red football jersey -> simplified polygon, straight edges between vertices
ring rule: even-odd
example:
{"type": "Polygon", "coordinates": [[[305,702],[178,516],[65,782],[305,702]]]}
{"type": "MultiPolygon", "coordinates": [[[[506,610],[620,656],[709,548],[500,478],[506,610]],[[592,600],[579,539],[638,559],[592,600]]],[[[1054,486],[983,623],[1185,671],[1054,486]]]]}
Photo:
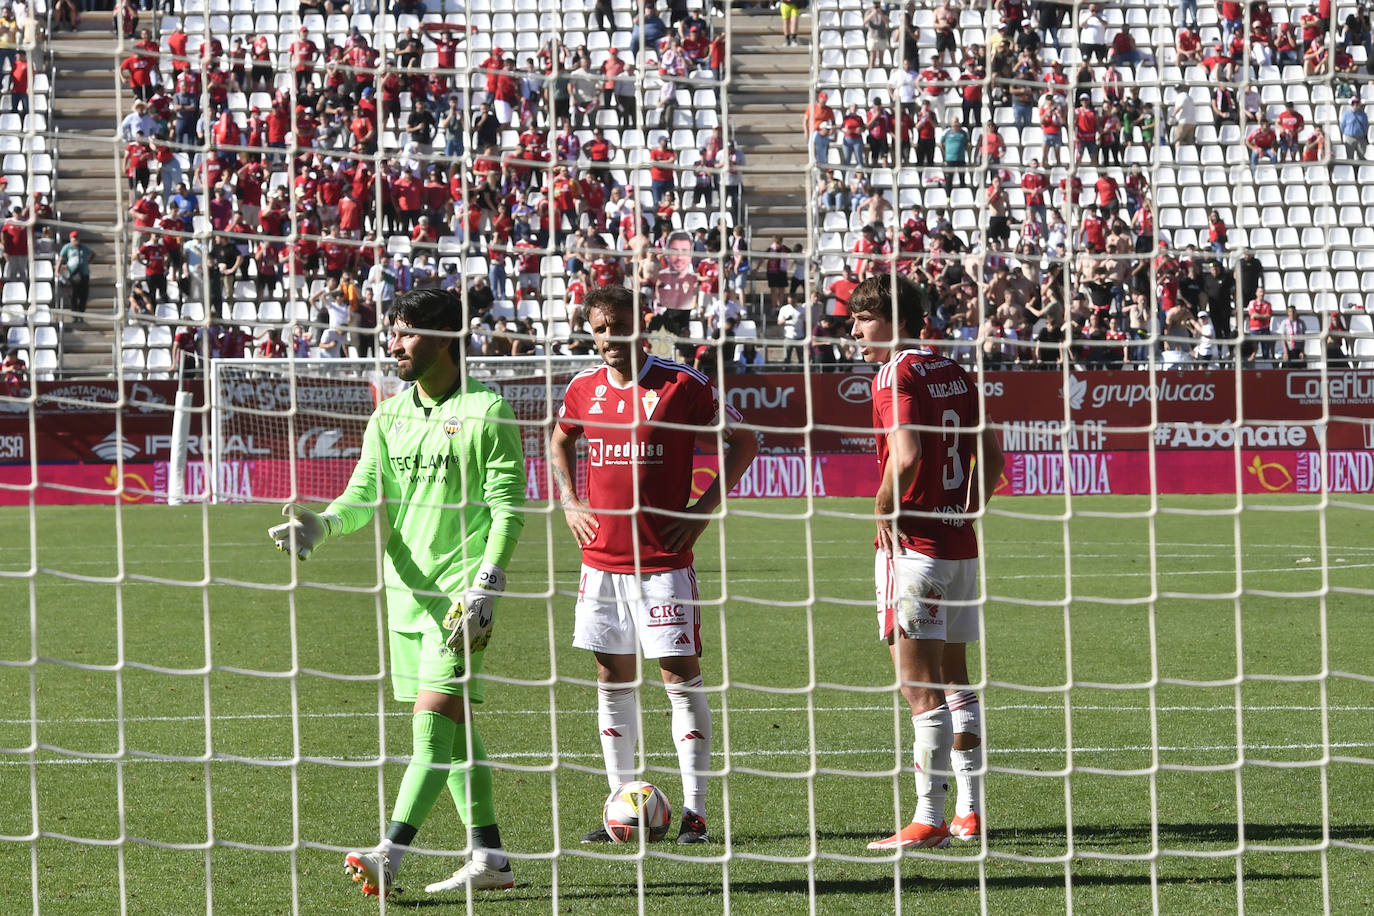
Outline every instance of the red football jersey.
{"type": "Polygon", "coordinates": [[[727,432],[742,420],[738,412],[723,403],[708,377],[688,366],[649,355],[635,383],[623,389],[614,383],[605,365],[583,371],[569,383],[559,415],[559,427],[571,437],[587,436],[587,504],[600,523],[595,540],[583,549],[583,562],[594,568],[615,573],[652,572],[685,568],[693,563],[692,551],[669,552],[663,545],[660,530],[673,517],[654,510],[682,511],[690,502],[695,445],[699,432],[711,429],[723,417],[727,432]]]}
{"type": "Polygon", "coordinates": [[[899,535],[903,547],[937,559],[968,559],[978,556],[976,535],[971,521],[949,515],[966,512],[970,473],[976,450],[976,435],[973,429],[979,422],[979,405],[975,385],[959,365],[927,349],[900,351],[879,370],[872,383],[873,411],[879,467],[884,468],[888,457],[888,433],[900,426],[931,427],[918,430],[921,452],[916,477],[900,499],[899,535]]]}

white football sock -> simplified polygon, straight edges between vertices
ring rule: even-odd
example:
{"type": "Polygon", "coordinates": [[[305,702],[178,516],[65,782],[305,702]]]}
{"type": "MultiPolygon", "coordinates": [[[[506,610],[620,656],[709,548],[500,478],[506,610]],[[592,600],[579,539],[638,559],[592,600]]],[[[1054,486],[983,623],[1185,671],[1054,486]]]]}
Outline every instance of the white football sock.
{"type": "Polygon", "coordinates": [[[634,778],[635,761],[638,738],[639,715],[636,690],[632,687],[614,688],[598,684],[598,724],[608,782],[611,790],[634,778]]]}
{"type": "Polygon", "coordinates": [[[936,827],[945,821],[944,813],[953,731],[948,706],[942,705],[912,718],[915,733],[913,753],[918,801],[913,820],[936,827]]]}
{"type": "Polygon", "coordinates": [[[951,763],[956,783],[956,795],[955,816],[962,816],[972,813],[981,813],[981,799],[982,775],[978,772],[982,764],[981,729],[981,713],[979,700],[975,691],[968,690],[955,693],[946,698],[950,708],[954,735],[970,735],[977,743],[973,748],[966,750],[951,749],[951,763]]]}
{"type": "Polygon", "coordinates": [[[375,850],[382,852],[386,855],[392,875],[398,874],[401,859],[408,847],[396,844],[389,839],[383,839],[375,850]]]}
{"type": "Polygon", "coordinates": [[[704,806],[711,753],[712,719],[706,694],[699,689],[704,684],[700,675],[683,683],[665,685],[672,708],[672,732],[677,752],[684,796],[684,811],[690,811],[704,817],[704,806]]]}

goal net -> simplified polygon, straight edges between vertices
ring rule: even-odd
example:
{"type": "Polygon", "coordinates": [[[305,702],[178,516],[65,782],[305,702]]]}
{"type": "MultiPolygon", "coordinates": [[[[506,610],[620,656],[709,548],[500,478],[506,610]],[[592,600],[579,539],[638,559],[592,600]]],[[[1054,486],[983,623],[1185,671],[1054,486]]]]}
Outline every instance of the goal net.
{"type": "MultiPolygon", "coordinates": [[[[456,274],[468,318],[515,323],[538,356],[468,359],[468,371],[510,401],[521,427],[530,501],[486,667],[480,720],[517,888],[473,897],[471,909],[498,912],[1345,912],[1367,901],[1374,844],[1374,639],[1368,624],[1374,551],[1374,348],[1371,166],[1355,100],[1369,98],[1370,29],[1364,4],[937,3],[684,4],[708,28],[706,57],[673,1],[652,24],[647,4],[535,0],[316,5],[270,0],[181,0],[138,15],[158,52],[153,147],[142,149],[127,87],[98,129],[66,129],[53,106],[94,53],[104,73],[140,71],[138,36],[48,32],[51,56],[34,56],[33,113],[0,113],[8,196],[51,190],[59,215],[12,221],[3,293],[4,344],[28,365],[0,368],[0,651],[0,861],[15,908],[36,912],[336,912],[358,904],[338,865],[385,827],[411,747],[410,710],[391,701],[379,525],[332,542],[303,565],[274,551],[266,533],[285,501],[324,505],[346,484],[374,405],[399,389],[387,359],[220,359],[227,327],[319,352],[323,338],[383,341],[384,318],[355,321],[330,275],[353,276],[359,302],[456,274]],[[656,350],[709,370],[762,449],[697,545],[705,684],[714,724],[706,846],[583,846],[605,799],[593,659],[571,645],[581,558],[547,480],[546,441],[567,383],[587,361],[563,358],[587,288],[621,282],[658,306],[656,350]],[[950,850],[866,851],[866,844],[906,824],[914,801],[910,716],[873,623],[873,378],[847,335],[846,301],[861,273],[918,273],[938,295],[923,337],[969,368],[1008,465],[979,527],[982,641],[968,648],[968,680],[982,707],[982,836],[950,850]],[[61,362],[86,350],[55,255],[71,229],[98,234],[115,269],[110,315],[117,358],[88,378],[61,362]],[[108,151],[115,206],[97,207],[55,182],[68,144],[108,151]],[[784,38],[794,8],[804,8],[798,42],[784,38]]],[[[670,705],[650,661],[641,665],[639,773],[681,804],[670,705]]],[[[441,801],[404,866],[402,906],[472,852],[460,818],[441,801]]],[[[714,442],[694,456],[696,493],[719,472],[714,442]]]]}
{"type": "MultiPolygon", "coordinates": [[[[344,489],[361,449],[366,422],[378,403],[409,388],[387,367],[374,360],[338,359],[214,359],[208,371],[208,408],[204,471],[188,461],[187,493],[218,502],[329,502],[344,489]]],[[[591,363],[583,357],[466,359],[467,373],[497,391],[508,401],[521,424],[522,441],[534,472],[541,470],[545,438],[564,387],[574,374],[591,363]]],[[[547,492],[537,479],[535,492],[547,492]]]]}

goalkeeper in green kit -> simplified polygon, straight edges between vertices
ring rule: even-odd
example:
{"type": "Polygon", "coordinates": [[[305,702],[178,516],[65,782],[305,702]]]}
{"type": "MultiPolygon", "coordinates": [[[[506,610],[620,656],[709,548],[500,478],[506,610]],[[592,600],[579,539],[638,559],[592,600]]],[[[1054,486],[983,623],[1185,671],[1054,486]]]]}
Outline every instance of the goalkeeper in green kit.
{"type": "Polygon", "coordinates": [[[388,314],[393,327],[389,352],[396,359],[400,378],[416,385],[380,403],[368,421],[361,455],[345,491],[320,515],[294,504],[283,508],[288,520],[268,532],[281,550],[292,550],[304,561],[329,538],[354,532],[368,523],[380,504],[392,529],[385,548],[384,574],[392,684],[396,699],[413,703],[413,758],[406,769],[385,838],[373,849],[347,853],[346,872],[369,895],[392,893],[400,860],[446,785],[470,834],[473,857],[449,879],[426,887],[428,892],[510,888],[515,881],[497,827],[491,771],[470,714],[471,704],[483,702],[482,659],[492,631],[496,598],[505,588],[505,572],[522,528],[525,479],[520,433],[509,405],[491,389],[465,376],[461,364],[464,324],[461,300],[449,291],[426,289],[399,296],[388,314]]]}

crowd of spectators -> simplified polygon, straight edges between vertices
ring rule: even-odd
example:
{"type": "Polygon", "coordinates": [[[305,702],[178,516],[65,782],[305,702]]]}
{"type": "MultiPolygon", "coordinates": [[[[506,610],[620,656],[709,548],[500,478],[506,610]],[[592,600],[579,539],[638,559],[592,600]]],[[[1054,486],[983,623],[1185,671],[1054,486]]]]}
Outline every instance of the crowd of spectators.
{"type": "MultiPolygon", "coordinates": [[[[721,131],[711,82],[723,72],[725,44],[708,17],[675,5],[660,18],[651,1],[624,48],[606,44],[625,37],[611,16],[593,13],[588,26],[604,31],[594,52],[558,33],[527,55],[484,45],[462,15],[394,18],[395,44],[377,48],[355,18],[342,32],[302,25],[285,34],[236,34],[202,44],[180,27],[158,40],[127,11],[119,23],[136,41],[118,69],[135,102],[119,127],[127,185],[135,310],[211,323],[197,343],[206,353],[238,353],[238,338],[214,327],[282,322],[307,324],[313,352],[326,357],[369,352],[383,312],[398,292],[425,286],[460,287],[469,295],[475,345],[518,355],[530,347],[504,344],[508,331],[518,343],[540,346],[576,325],[580,299],[591,283],[637,283],[659,326],[686,335],[691,319],[708,320],[719,299],[737,296],[748,263],[739,172],[745,157],[721,131]]],[[[264,331],[256,344],[261,352],[286,345],[264,331]]]]}
{"type": "MultiPolygon", "coordinates": [[[[1355,73],[1369,59],[1370,19],[1363,6],[1344,19],[1329,60],[1322,38],[1330,28],[1329,0],[1279,22],[1265,1],[1216,3],[1217,27],[1200,27],[1194,3],[1176,7],[1177,45],[1156,62],[1118,11],[1111,26],[1101,4],[1072,5],[998,0],[991,8],[1001,20],[981,42],[963,44],[960,6],[944,0],[931,13],[875,1],[863,17],[868,90],[855,90],[852,78],[822,83],[803,118],[818,173],[815,220],[822,228],[823,280],[808,306],[813,315],[847,316],[847,290],[873,270],[897,269],[928,288],[933,307],[924,336],[969,341],[958,350],[967,359],[978,346],[987,365],[1057,366],[1067,352],[1079,364],[1115,366],[1152,359],[1175,366],[1234,356],[1248,365],[1301,362],[1301,338],[1318,336],[1317,318],[1280,307],[1274,317],[1262,285],[1267,264],[1230,239],[1234,208],[1213,206],[1199,223],[1185,226],[1155,199],[1149,176],[1152,162],[1207,162],[1201,125],[1224,163],[1228,142],[1242,148],[1250,168],[1286,162],[1328,164],[1332,154],[1363,159],[1368,126],[1355,73]],[[1345,102],[1335,150],[1322,124],[1310,124],[1294,101],[1265,101],[1251,77],[1276,76],[1285,65],[1309,74],[1334,70],[1335,100],[1345,102]],[[1188,77],[1160,92],[1149,86],[1165,62],[1188,77]],[[1188,85],[1207,87],[1209,113],[1188,85]],[[934,32],[931,50],[917,19],[934,32]],[[1219,344],[1239,331],[1241,346],[1219,344]],[[1153,348],[1135,342],[1160,334],[1153,348]]],[[[816,324],[823,358],[846,359],[849,351],[822,339],[832,328],[816,324]]]]}

